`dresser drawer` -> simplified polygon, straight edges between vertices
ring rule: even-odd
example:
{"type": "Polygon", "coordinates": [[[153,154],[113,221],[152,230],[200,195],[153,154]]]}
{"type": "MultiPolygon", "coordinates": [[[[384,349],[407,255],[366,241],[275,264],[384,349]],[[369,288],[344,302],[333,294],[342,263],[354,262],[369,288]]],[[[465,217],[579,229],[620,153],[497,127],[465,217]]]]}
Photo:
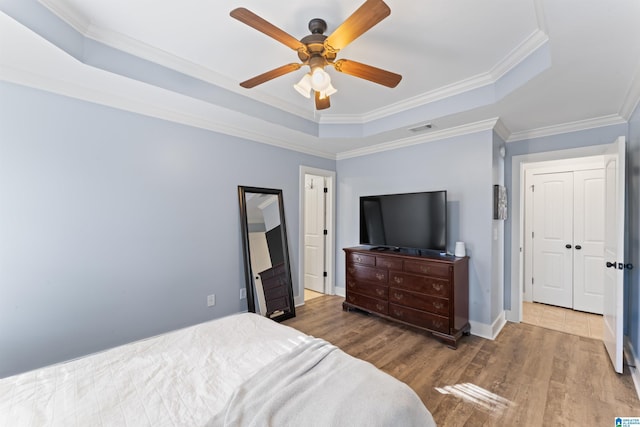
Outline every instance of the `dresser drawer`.
{"type": "Polygon", "coordinates": [[[444,316],[449,316],[449,300],[447,299],[409,291],[396,288],[389,288],[389,302],[437,314],[444,316]]]}
{"type": "Polygon", "coordinates": [[[376,259],[376,267],[383,268],[391,270],[398,270],[402,271],[403,265],[403,260],[401,259],[389,257],[377,256],[376,259]]]}
{"type": "Polygon", "coordinates": [[[432,277],[445,278],[449,278],[449,265],[445,264],[441,264],[436,262],[423,261],[417,260],[408,260],[404,262],[404,271],[411,273],[414,273],[428,275],[432,277]]]}
{"type": "Polygon", "coordinates": [[[389,315],[392,317],[405,322],[432,330],[445,333],[449,333],[449,320],[448,318],[429,313],[390,303],[389,306],[389,315]]]}
{"type": "Polygon", "coordinates": [[[388,284],[388,274],[387,270],[364,266],[360,265],[352,264],[347,266],[347,277],[352,279],[370,281],[375,283],[379,283],[388,284]]]}
{"type": "Polygon", "coordinates": [[[348,291],[370,296],[386,300],[388,297],[388,287],[381,284],[377,284],[368,282],[364,282],[358,281],[352,278],[347,278],[346,282],[348,291]]]}
{"type": "Polygon", "coordinates": [[[348,292],[346,300],[347,302],[364,309],[379,313],[381,314],[388,315],[388,302],[386,301],[362,295],[356,293],[348,292]]]}
{"type": "Polygon", "coordinates": [[[389,277],[389,285],[394,287],[439,297],[448,298],[450,294],[450,284],[448,280],[438,279],[430,277],[396,272],[390,272],[389,277]]]}
{"type": "Polygon", "coordinates": [[[347,259],[347,263],[354,263],[372,266],[376,266],[376,261],[375,256],[358,253],[348,253],[347,259]]]}

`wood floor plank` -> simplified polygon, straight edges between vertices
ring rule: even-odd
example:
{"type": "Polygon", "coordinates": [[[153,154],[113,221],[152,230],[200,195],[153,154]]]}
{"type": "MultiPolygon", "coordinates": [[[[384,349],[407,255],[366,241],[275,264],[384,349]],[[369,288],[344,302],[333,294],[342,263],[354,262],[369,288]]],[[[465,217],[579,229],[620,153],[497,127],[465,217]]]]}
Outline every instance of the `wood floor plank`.
{"type": "Polygon", "coordinates": [[[534,325],[508,323],[495,341],[487,340],[472,335],[459,340],[458,350],[452,350],[426,333],[360,312],[346,312],[341,309],[342,297],[324,296],[309,301],[297,309],[297,317],[282,322],[313,336],[325,339],[352,355],[369,362],[412,387],[433,415],[439,426],[501,426],[508,425],[537,426],[612,425],[615,416],[640,416],[640,403],[627,367],[621,376],[614,372],[601,341],[550,330],[534,325]]]}

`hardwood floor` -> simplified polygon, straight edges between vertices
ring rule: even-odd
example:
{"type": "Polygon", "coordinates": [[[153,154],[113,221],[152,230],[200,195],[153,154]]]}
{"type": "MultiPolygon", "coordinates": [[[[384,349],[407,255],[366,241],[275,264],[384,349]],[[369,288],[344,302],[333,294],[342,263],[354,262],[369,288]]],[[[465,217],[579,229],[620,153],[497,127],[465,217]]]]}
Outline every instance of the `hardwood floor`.
{"type": "Polygon", "coordinates": [[[495,341],[472,336],[461,338],[457,350],[450,349],[437,340],[419,331],[359,312],[344,312],[341,305],[343,298],[336,296],[324,296],[309,301],[303,306],[296,308],[297,317],[282,322],[308,334],[329,341],[351,355],[367,361],[412,387],[433,415],[438,426],[606,426],[613,425],[616,416],[640,416],[640,404],[627,366],[622,376],[614,372],[601,341],[525,324],[508,323],[495,341]]]}

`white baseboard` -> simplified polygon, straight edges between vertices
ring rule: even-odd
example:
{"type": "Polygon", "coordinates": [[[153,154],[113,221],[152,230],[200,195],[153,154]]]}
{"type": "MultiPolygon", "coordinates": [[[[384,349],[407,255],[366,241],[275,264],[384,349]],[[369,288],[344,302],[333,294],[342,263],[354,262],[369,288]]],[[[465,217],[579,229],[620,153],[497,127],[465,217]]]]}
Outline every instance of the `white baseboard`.
{"type": "Polygon", "coordinates": [[[640,361],[635,353],[633,348],[628,338],[625,336],[625,356],[635,386],[636,392],[640,399],[640,361]]]}
{"type": "Polygon", "coordinates": [[[335,295],[340,296],[344,298],[346,297],[346,288],[342,287],[335,287],[335,295]]]}
{"type": "Polygon", "coordinates": [[[471,329],[471,334],[483,338],[491,340],[495,340],[495,339],[506,324],[505,312],[503,310],[497,317],[491,325],[473,321],[470,321],[471,329]]]}

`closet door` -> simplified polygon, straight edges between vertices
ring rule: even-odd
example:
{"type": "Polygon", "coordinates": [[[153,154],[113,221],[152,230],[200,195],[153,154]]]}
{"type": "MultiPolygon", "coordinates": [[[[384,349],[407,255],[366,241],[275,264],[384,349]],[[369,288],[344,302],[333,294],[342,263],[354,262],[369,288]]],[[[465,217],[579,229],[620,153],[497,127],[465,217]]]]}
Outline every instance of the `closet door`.
{"type": "Polygon", "coordinates": [[[605,264],[604,257],[604,170],[574,171],[574,261],[574,298],[573,309],[599,314],[603,313],[604,274],[605,270],[602,266],[605,264]]]}
{"type": "Polygon", "coordinates": [[[533,212],[533,301],[565,307],[572,308],[573,300],[573,172],[556,173],[534,175],[533,212]]]}

